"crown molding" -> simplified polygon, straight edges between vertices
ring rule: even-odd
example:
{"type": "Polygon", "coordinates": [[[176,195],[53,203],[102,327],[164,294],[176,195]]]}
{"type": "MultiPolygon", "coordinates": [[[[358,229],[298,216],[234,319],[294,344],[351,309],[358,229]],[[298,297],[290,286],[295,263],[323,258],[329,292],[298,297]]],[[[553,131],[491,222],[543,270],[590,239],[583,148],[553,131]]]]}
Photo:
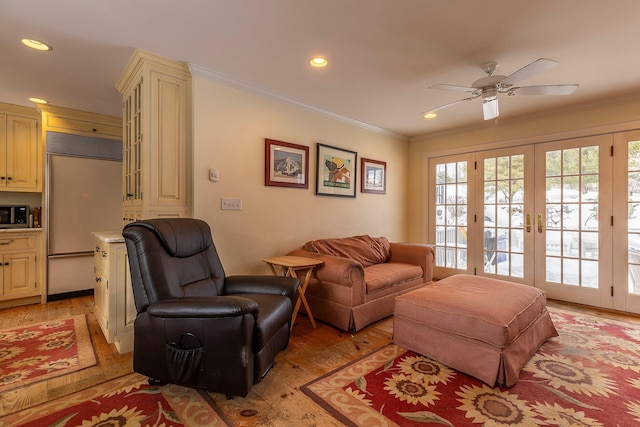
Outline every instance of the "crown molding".
{"type": "Polygon", "coordinates": [[[265,89],[237,79],[219,72],[193,63],[188,64],[192,76],[197,76],[226,85],[231,87],[278,101],[311,111],[331,118],[358,127],[377,133],[407,141],[410,139],[406,136],[384,129],[347,117],[324,110],[291,98],[266,90],[265,89]]]}

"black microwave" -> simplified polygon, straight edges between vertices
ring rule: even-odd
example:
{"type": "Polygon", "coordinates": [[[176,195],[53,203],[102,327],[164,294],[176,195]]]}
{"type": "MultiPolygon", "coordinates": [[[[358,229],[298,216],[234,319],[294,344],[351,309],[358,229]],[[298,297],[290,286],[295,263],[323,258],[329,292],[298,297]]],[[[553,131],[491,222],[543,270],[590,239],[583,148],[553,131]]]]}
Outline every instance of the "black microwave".
{"type": "Polygon", "coordinates": [[[28,227],[29,211],[29,207],[24,205],[0,205],[0,228],[23,228],[28,227]]]}

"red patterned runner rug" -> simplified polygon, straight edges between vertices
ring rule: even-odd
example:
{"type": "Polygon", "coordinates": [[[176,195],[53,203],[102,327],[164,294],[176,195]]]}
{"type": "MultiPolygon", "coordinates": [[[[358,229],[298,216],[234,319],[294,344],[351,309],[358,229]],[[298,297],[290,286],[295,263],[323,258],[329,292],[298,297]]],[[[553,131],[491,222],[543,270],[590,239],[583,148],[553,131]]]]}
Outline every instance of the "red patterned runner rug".
{"type": "Polygon", "coordinates": [[[518,383],[511,388],[491,387],[474,378],[458,372],[430,359],[394,345],[387,346],[303,386],[302,391],[347,426],[408,426],[443,425],[456,427],[471,425],[498,426],[640,426],[640,324],[626,323],[550,308],[554,323],[560,335],[547,341],[522,370],[518,383]]]}
{"type": "Polygon", "coordinates": [[[148,385],[146,376],[134,373],[46,403],[0,418],[0,427],[85,426],[166,426],[211,427],[232,425],[206,393],[193,389],[170,384],[161,387],[148,385]]]}
{"type": "Polygon", "coordinates": [[[27,326],[0,331],[0,394],[8,390],[83,369],[96,364],[96,359],[84,314],[69,318],[49,321],[27,326]]]}

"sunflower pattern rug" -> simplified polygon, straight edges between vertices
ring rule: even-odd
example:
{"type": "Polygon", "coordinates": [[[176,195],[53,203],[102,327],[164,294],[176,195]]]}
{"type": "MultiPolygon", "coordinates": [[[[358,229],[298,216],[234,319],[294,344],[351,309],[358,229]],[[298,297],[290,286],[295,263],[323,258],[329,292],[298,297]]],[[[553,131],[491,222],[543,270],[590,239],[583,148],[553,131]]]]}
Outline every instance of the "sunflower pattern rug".
{"type": "Polygon", "coordinates": [[[390,345],[303,386],[301,390],[343,424],[353,426],[473,426],[625,426],[640,425],[640,323],[626,323],[554,309],[549,309],[560,336],[547,341],[523,368],[518,383],[511,388],[491,387],[474,378],[451,369],[437,362],[395,345],[390,345]]]}

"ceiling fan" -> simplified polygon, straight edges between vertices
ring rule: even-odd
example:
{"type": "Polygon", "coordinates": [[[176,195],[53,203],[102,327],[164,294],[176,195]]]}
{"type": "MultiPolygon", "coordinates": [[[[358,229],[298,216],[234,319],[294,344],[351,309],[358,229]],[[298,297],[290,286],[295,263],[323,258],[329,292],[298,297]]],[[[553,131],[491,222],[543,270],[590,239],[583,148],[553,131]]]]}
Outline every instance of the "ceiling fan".
{"type": "Polygon", "coordinates": [[[498,100],[498,94],[505,93],[509,96],[522,95],[570,95],[578,88],[578,84],[549,85],[533,86],[514,86],[518,83],[539,73],[556,66],[558,62],[550,59],[540,58],[508,76],[494,75],[498,64],[494,62],[488,62],[482,65],[482,69],[488,76],[476,80],[470,87],[456,85],[440,84],[429,86],[429,89],[438,89],[470,92],[472,96],[449,103],[427,111],[422,115],[426,116],[462,102],[482,97],[484,121],[499,117],[498,100]]]}

